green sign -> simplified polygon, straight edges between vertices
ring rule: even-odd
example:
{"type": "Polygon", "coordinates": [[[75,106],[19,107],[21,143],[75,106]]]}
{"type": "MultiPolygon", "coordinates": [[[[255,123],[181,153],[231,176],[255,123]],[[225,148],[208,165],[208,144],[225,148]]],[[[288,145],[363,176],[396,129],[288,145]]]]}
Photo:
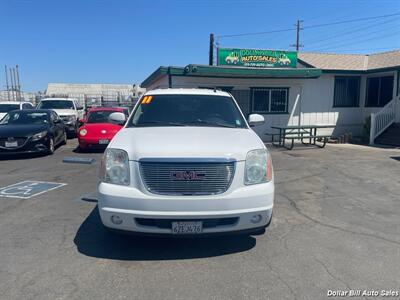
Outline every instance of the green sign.
{"type": "Polygon", "coordinates": [[[292,68],[296,68],[297,60],[297,52],[291,51],[266,50],[250,49],[242,49],[222,48],[218,48],[218,65],[238,66],[245,67],[258,67],[262,68],[279,67],[292,68]]]}

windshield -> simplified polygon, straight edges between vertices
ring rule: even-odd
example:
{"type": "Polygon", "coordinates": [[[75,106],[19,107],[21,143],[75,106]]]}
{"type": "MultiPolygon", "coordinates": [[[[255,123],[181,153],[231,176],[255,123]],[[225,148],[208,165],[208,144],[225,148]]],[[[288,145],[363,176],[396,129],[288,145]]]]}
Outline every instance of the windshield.
{"type": "Polygon", "coordinates": [[[89,113],[87,119],[87,123],[111,123],[109,119],[110,114],[117,112],[118,111],[114,111],[108,110],[106,111],[94,111],[89,113]]]}
{"type": "Polygon", "coordinates": [[[14,110],[19,109],[19,104],[0,104],[0,113],[8,112],[14,110]]]}
{"type": "Polygon", "coordinates": [[[0,121],[0,125],[33,125],[48,124],[49,122],[49,115],[45,112],[31,112],[18,111],[9,113],[0,121]]]}
{"type": "Polygon", "coordinates": [[[73,101],[63,100],[47,100],[45,101],[41,101],[38,106],[38,109],[74,109],[73,101]]]}
{"type": "Polygon", "coordinates": [[[127,127],[164,126],[209,126],[218,127],[247,128],[246,124],[238,108],[235,104],[232,98],[223,96],[201,95],[155,95],[153,96],[146,96],[141,99],[140,105],[136,108],[129,121],[127,127]]]}

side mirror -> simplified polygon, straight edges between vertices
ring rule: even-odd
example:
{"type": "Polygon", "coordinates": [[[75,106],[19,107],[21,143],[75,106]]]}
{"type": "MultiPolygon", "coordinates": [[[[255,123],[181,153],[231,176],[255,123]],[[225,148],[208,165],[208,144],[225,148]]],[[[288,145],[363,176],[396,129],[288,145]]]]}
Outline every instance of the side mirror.
{"type": "Polygon", "coordinates": [[[248,122],[251,127],[264,124],[265,122],[265,120],[263,116],[259,114],[251,114],[250,116],[249,114],[248,122]]]}
{"type": "Polygon", "coordinates": [[[124,113],[118,112],[114,112],[109,115],[109,118],[111,122],[121,125],[124,125],[126,121],[126,117],[124,113]]]}
{"type": "Polygon", "coordinates": [[[54,124],[59,124],[63,123],[61,119],[55,119],[54,122],[54,124]]]}

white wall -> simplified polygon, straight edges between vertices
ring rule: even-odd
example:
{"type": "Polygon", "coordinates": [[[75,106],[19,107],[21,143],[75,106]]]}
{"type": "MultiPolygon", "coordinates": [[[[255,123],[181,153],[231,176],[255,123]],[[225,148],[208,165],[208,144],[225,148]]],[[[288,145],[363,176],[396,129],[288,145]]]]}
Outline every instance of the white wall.
{"type": "MultiPolygon", "coordinates": [[[[312,79],[283,79],[275,78],[261,79],[215,78],[184,76],[176,76],[172,77],[172,87],[202,87],[225,86],[233,86],[237,90],[248,90],[252,87],[289,87],[289,114],[265,114],[266,122],[263,126],[256,127],[255,130],[263,140],[268,141],[269,137],[264,134],[275,132],[269,127],[283,125],[297,125],[299,121],[299,110],[301,104],[301,124],[336,125],[333,130],[327,129],[324,131],[337,137],[345,133],[350,133],[354,136],[362,135],[363,131],[363,126],[366,118],[371,112],[378,111],[380,108],[364,108],[366,84],[366,76],[362,75],[360,90],[360,107],[350,108],[341,108],[333,107],[334,87],[334,80],[335,74],[328,74],[324,73],[320,78],[312,79]],[[295,107],[296,99],[300,99],[295,107]]],[[[149,89],[164,87],[168,87],[168,78],[165,76],[153,84],[149,89]]]]}

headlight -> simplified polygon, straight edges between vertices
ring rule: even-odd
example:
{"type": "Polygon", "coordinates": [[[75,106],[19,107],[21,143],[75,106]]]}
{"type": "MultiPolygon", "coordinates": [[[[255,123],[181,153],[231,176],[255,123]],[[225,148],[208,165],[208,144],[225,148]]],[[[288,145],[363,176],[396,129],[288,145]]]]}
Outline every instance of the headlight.
{"type": "Polygon", "coordinates": [[[47,131],[43,131],[43,132],[38,133],[34,135],[33,135],[31,140],[34,141],[35,141],[39,140],[43,138],[47,135],[47,131]]]}
{"type": "Polygon", "coordinates": [[[79,132],[79,133],[81,136],[85,136],[87,134],[87,130],[85,129],[81,129],[79,132]]]}
{"type": "Polygon", "coordinates": [[[244,183],[247,185],[262,183],[271,181],[273,175],[271,157],[266,149],[259,149],[257,150],[253,150],[247,153],[246,161],[245,166],[245,174],[244,183]]]}
{"type": "Polygon", "coordinates": [[[121,185],[129,185],[130,181],[130,176],[128,154],[123,150],[109,148],[111,149],[106,149],[102,159],[100,176],[102,181],[104,182],[121,185]]]}
{"type": "Polygon", "coordinates": [[[64,122],[69,123],[74,122],[76,121],[76,117],[73,115],[69,115],[67,116],[63,116],[62,118],[64,122]]]}

